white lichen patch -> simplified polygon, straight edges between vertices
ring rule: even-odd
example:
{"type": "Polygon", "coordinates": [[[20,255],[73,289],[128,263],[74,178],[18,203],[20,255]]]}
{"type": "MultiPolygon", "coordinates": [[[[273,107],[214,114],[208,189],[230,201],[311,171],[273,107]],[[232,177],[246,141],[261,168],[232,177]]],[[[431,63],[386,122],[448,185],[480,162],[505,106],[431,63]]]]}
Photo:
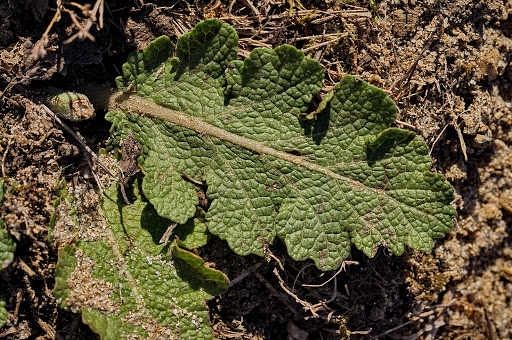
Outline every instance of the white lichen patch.
{"type": "Polygon", "coordinates": [[[97,310],[108,313],[119,313],[118,305],[112,301],[112,297],[114,290],[113,284],[107,281],[93,278],[91,273],[95,263],[91,258],[84,256],[82,249],[77,249],[75,255],[77,262],[75,269],[67,281],[68,286],[71,290],[66,300],[68,305],[73,312],[78,312],[83,307],[97,310]]]}
{"type": "Polygon", "coordinates": [[[92,241],[99,240],[106,237],[106,235],[108,224],[103,215],[99,210],[100,208],[100,199],[96,191],[91,187],[86,184],[79,184],[75,186],[69,186],[68,189],[69,195],[73,197],[74,207],[77,217],[77,221],[80,226],[80,239],[84,241],[92,241]]]}
{"type": "Polygon", "coordinates": [[[51,235],[52,245],[57,249],[74,242],[76,234],[78,231],[78,226],[73,220],[69,212],[69,208],[66,201],[62,201],[56,208],[55,212],[57,220],[53,230],[52,229],[51,235]]]}
{"type": "Polygon", "coordinates": [[[75,185],[67,184],[68,197],[63,197],[61,203],[55,208],[56,219],[56,223],[51,235],[52,243],[55,248],[60,248],[65,245],[72,244],[78,239],[86,241],[92,241],[99,240],[105,237],[109,225],[99,210],[100,204],[100,200],[97,193],[90,187],[86,184],[77,184],[75,185]]]}
{"type": "MultiPolygon", "coordinates": [[[[161,340],[168,339],[178,339],[179,337],[177,333],[170,328],[166,327],[158,322],[145,310],[139,310],[141,311],[132,312],[128,313],[125,317],[122,318],[122,321],[142,328],[148,333],[147,339],[161,340]]],[[[131,334],[124,334],[123,336],[127,339],[133,339],[138,338],[131,334]]],[[[174,326],[178,327],[178,324],[174,326]]]]}

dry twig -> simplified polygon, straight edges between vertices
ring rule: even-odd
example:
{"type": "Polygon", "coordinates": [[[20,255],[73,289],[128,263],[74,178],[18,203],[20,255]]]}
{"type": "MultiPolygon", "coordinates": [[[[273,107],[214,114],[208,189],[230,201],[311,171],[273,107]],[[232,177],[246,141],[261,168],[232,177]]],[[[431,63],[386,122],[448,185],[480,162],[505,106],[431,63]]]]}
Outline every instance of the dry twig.
{"type": "MultiPolygon", "coordinates": [[[[335,288],[333,296],[329,301],[317,303],[318,304],[313,305],[310,303],[301,299],[295,294],[285,285],[284,281],[279,274],[277,268],[274,268],[274,273],[276,276],[282,289],[289,295],[298,303],[303,306],[304,310],[309,311],[313,317],[318,318],[321,316],[317,313],[320,311],[325,311],[328,315],[331,310],[326,304],[333,300],[335,296],[336,291],[336,287],[335,288]]],[[[335,286],[337,285],[335,280],[335,286]]]]}
{"type": "Polygon", "coordinates": [[[76,12],[68,8],[64,5],[62,0],[57,0],[56,5],[55,13],[52,19],[40,38],[33,47],[28,59],[32,64],[37,60],[46,56],[46,49],[49,43],[49,33],[55,24],[61,20],[63,12],[68,14],[73,22],[73,26],[79,30],[65,41],[64,44],[68,44],[77,39],[89,39],[92,41],[96,40],[89,31],[96,22],[101,30],[103,27],[104,5],[104,0],[96,0],[94,7],[90,10],[90,4],[82,5],[75,2],[65,3],[67,5],[71,5],[77,8],[81,11],[81,15],[85,18],[85,24],[80,24],[80,19],[76,12]]]}
{"type": "Polygon", "coordinates": [[[304,284],[301,286],[306,287],[321,287],[323,286],[332,280],[336,278],[336,277],[341,271],[345,270],[347,264],[348,265],[359,265],[359,262],[355,261],[343,261],[343,262],[338,271],[329,279],[323,283],[322,284],[314,285],[304,284]]]}
{"type": "Polygon", "coordinates": [[[419,62],[423,56],[434,40],[436,31],[434,29],[430,34],[423,46],[417,57],[402,78],[395,82],[392,87],[392,91],[394,95],[393,98],[396,102],[403,96],[403,91],[407,85],[410,81],[413,74],[419,62]]]}

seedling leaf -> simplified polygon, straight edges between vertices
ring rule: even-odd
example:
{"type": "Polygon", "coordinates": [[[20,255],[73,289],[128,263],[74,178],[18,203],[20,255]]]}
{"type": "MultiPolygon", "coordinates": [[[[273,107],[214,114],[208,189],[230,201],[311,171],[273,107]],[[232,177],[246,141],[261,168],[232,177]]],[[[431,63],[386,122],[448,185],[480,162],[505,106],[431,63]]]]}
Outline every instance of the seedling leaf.
{"type": "Polygon", "coordinates": [[[6,302],[3,296],[0,295],[0,328],[4,326],[7,321],[8,317],[8,313],[6,307],[5,309],[6,303],[6,302]]]}
{"type": "Polygon", "coordinates": [[[4,225],[4,221],[0,218],[0,270],[7,268],[12,261],[14,257],[14,252],[16,248],[16,244],[12,238],[9,234],[5,229],[4,225]]]}
{"type": "MultiPolygon", "coordinates": [[[[16,244],[10,235],[5,228],[4,222],[2,218],[0,218],[0,270],[5,269],[12,261],[14,257],[14,252],[16,248],[16,244]]],[[[5,184],[3,180],[0,180],[0,207],[3,202],[3,198],[5,191],[5,184]]]]}
{"type": "MultiPolygon", "coordinates": [[[[5,228],[4,220],[0,217],[0,271],[8,267],[14,258],[14,252],[16,248],[16,244],[13,239],[5,228]]],[[[4,296],[0,295],[0,328],[4,326],[8,319],[8,313],[6,307],[6,301],[4,296]]],[[[5,191],[5,185],[4,180],[0,180],[0,207],[3,202],[3,198],[5,191]]]]}

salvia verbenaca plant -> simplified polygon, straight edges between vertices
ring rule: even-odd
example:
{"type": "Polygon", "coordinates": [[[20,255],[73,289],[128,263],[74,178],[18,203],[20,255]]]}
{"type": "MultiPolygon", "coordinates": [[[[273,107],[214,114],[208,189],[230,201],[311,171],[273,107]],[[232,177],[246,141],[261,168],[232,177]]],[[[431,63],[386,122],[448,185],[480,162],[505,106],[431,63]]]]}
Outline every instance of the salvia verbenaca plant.
{"type": "Polygon", "coordinates": [[[52,226],[52,239],[57,240],[60,232],[77,233],[76,240],[60,247],[54,292],[62,307],[81,312],[83,320],[104,339],[161,335],[171,338],[210,339],[211,335],[207,308],[204,301],[226,290],[230,281],[219,271],[208,267],[191,249],[205,245],[210,233],[224,239],[235,253],[264,255],[267,248],[278,238],[283,240],[291,257],[296,260],[311,259],[321,271],[336,270],[349,254],[352,244],[371,257],[381,245],[400,256],[407,246],[424,251],[432,249],[433,238],[441,237],[450,230],[455,211],[449,204],[454,198],[452,187],[442,175],[431,172],[431,160],[426,143],[413,132],[389,127],[396,119],[396,105],[383,91],[352,76],[344,77],[324,99],[315,112],[307,111],[313,96],[320,91],[324,72],[320,64],[288,44],[273,49],[257,48],[244,60],[236,60],[238,36],[232,27],[215,19],[207,19],[179,38],[176,45],[165,35],[150,43],[146,50],[133,52],[123,66],[123,75],[116,79],[118,90],[108,90],[92,86],[85,89],[95,106],[109,108],[106,119],[112,122],[112,145],[117,145],[132,133],[143,148],[137,161],[145,174],[136,178],[127,189],[133,201],[128,206],[120,194],[119,184],[107,189],[92,224],[79,215],[74,197],[62,189],[52,226]],[[198,192],[204,189],[211,204],[205,212],[199,205],[198,192]],[[168,227],[177,224],[168,244],[158,242],[168,227]]]}

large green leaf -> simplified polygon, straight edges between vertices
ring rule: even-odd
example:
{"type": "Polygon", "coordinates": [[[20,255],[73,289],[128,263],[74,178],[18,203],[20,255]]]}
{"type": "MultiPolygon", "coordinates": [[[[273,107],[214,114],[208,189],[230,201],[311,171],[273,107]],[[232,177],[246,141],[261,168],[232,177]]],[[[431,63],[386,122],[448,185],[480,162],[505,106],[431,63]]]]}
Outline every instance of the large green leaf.
{"type": "MultiPolygon", "coordinates": [[[[227,290],[229,281],[222,272],[207,267],[200,257],[181,248],[174,236],[168,244],[160,244],[159,240],[172,222],[159,216],[149,202],[135,192],[136,200],[128,207],[118,193],[118,186],[113,186],[104,193],[102,207],[94,211],[84,211],[80,202],[73,201],[70,197],[61,197],[57,211],[56,222],[53,232],[55,241],[62,240],[58,235],[65,233],[77,236],[75,245],[62,246],[59,252],[54,293],[61,307],[82,313],[82,320],[104,339],[160,338],[171,339],[211,339],[208,309],[204,301],[227,290]],[[74,205],[80,208],[73,211],[69,208],[74,205]],[[73,221],[81,221],[72,227],[73,221]]],[[[186,236],[192,233],[181,230],[182,234],[186,236]]],[[[182,225],[175,228],[179,231],[182,225]]],[[[185,230],[192,229],[188,225],[185,230]]]]}
{"type": "Polygon", "coordinates": [[[336,269],[348,255],[352,244],[372,257],[379,245],[387,246],[394,254],[402,254],[406,245],[426,251],[432,248],[432,238],[441,237],[450,230],[455,210],[449,205],[453,198],[453,189],[443,176],[430,172],[431,162],[426,144],[412,132],[388,127],[396,118],[395,104],[383,91],[352,76],[345,77],[335,88],[329,104],[311,120],[308,111],[313,95],[321,90],[323,70],[319,64],[291,46],[285,45],[273,49],[257,48],[243,61],[237,60],[237,34],[230,26],[213,18],[199,23],[192,32],[183,35],[174,46],[167,37],[158,38],[145,50],[132,53],[116,83],[121,90],[130,90],[149,101],[173,110],[162,120],[125,111],[111,111],[106,118],[113,123],[114,142],[133,132],[145,149],[140,160],[147,174],[143,183],[143,192],[160,215],[182,224],[195,215],[198,188],[187,176],[208,183],[207,196],[213,201],[206,215],[209,230],[228,242],[236,253],[263,255],[266,244],[278,237],[284,240],[291,256],[296,260],[312,259],[321,270],[336,269]],[[181,115],[179,123],[168,115],[181,115]]]}

